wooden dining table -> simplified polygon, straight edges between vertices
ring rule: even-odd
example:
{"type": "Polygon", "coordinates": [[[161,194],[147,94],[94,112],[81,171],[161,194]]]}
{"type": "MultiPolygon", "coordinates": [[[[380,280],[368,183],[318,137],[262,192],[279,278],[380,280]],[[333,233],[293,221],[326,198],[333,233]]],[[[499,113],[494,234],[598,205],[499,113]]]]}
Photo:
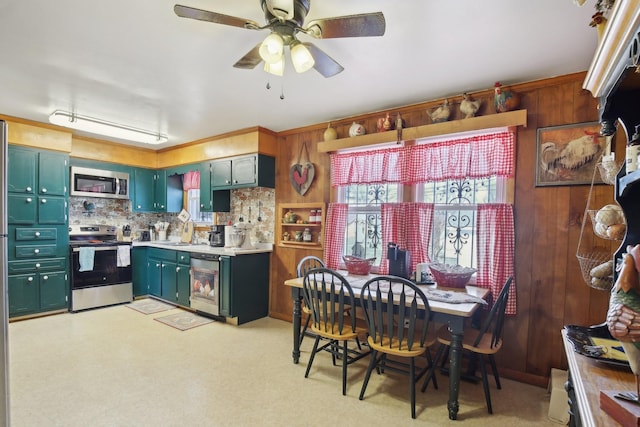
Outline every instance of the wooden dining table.
{"type": "MultiPolygon", "coordinates": [[[[448,403],[449,419],[456,420],[459,408],[458,402],[462,355],[462,343],[465,321],[472,316],[482,306],[481,302],[447,302],[430,298],[431,291],[440,291],[439,294],[457,292],[463,293],[463,289],[438,288],[437,285],[420,285],[424,290],[429,302],[429,306],[432,313],[432,322],[447,324],[451,333],[451,342],[449,354],[449,398],[448,403]]],[[[300,353],[301,309],[303,278],[294,278],[284,281],[285,285],[291,287],[291,293],[293,301],[293,350],[292,354],[294,364],[299,363],[300,353]]],[[[352,287],[356,298],[360,296],[360,289],[368,279],[375,277],[375,275],[362,276],[358,275],[350,275],[345,271],[339,271],[347,280],[352,287]]],[[[464,290],[466,295],[484,300],[490,292],[488,289],[467,285],[464,290]]]]}

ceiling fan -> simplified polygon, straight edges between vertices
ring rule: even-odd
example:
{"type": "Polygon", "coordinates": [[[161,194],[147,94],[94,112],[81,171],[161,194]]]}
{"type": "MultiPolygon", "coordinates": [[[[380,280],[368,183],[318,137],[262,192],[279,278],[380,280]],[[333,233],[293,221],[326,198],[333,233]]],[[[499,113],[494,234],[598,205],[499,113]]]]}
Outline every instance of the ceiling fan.
{"type": "Polygon", "coordinates": [[[261,27],[257,22],[250,20],[176,4],[173,9],[177,16],[182,17],[254,30],[271,30],[270,34],[233,65],[237,68],[252,69],[265,60],[265,71],[282,76],[284,68],[284,46],[289,46],[292,62],[297,72],[304,72],[312,67],[325,77],[332,77],[345,69],[327,54],[310,42],[300,42],[295,35],[300,32],[317,39],[352,37],[361,37],[382,36],[385,32],[385,19],[382,12],[366,13],[313,20],[304,25],[304,21],[310,9],[310,0],[259,0],[267,23],[261,27]]]}

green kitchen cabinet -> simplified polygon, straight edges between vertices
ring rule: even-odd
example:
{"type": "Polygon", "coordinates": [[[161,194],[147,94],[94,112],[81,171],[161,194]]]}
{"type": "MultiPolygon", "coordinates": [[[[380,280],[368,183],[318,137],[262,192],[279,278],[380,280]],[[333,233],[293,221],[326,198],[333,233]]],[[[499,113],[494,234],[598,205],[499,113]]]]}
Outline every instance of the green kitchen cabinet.
{"type": "Polygon", "coordinates": [[[132,211],[143,212],[151,212],[155,211],[155,171],[153,170],[141,168],[136,168],[133,170],[134,180],[132,207],[132,211]]]}
{"type": "Polygon", "coordinates": [[[177,259],[176,276],[177,288],[176,303],[182,306],[189,307],[190,305],[190,290],[191,286],[190,279],[191,281],[190,270],[190,253],[181,251],[177,253],[177,259]]]}
{"type": "Polygon", "coordinates": [[[239,256],[220,256],[220,315],[234,319],[240,324],[268,316],[269,294],[269,275],[270,253],[257,253],[255,254],[246,254],[239,256]]]}
{"type": "Polygon", "coordinates": [[[177,290],[177,283],[176,274],[177,262],[171,261],[163,260],[161,266],[161,290],[160,297],[168,301],[172,302],[176,302],[177,290]]]}
{"type": "Polygon", "coordinates": [[[39,224],[67,224],[68,181],[69,177],[68,169],[69,159],[68,155],[61,153],[10,146],[8,150],[8,197],[7,220],[8,224],[34,225],[39,224]]]}
{"type": "Polygon", "coordinates": [[[216,160],[211,162],[211,186],[212,190],[242,188],[259,186],[275,188],[275,158],[259,154],[252,155],[233,157],[234,158],[216,160]]]}
{"type": "Polygon", "coordinates": [[[147,290],[147,294],[154,296],[161,297],[162,270],[162,260],[151,256],[149,256],[148,261],[148,275],[147,290]]]}
{"type": "Polygon", "coordinates": [[[211,169],[210,162],[204,162],[199,166],[200,176],[200,212],[212,212],[213,210],[212,198],[211,179],[211,169]]]}
{"type": "Polygon", "coordinates": [[[14,317],[68,308],[68,275],[66,271],[53,271],[47,272],[8,275],[8,282],[9,317],[14,317]]]}
{"type": "Polygon", "coordinates": [[[179,212],[182,207],[182,187],[180,178],[176,175],[168,177],[166,170],[155,170],[140,168],[136,168],[132,171],[134,176],[132,210],[138,212],[179,212]]]}
{"type": "Polygon", "coordinates": [[[133,247],[131,256],[132,266],[132,274],[133,290],[134,298],[148,294],[148,284],[147,286],[148,276],[147,272],[148,270],[147,260],[148,254],[147,247],[133,247]]]}

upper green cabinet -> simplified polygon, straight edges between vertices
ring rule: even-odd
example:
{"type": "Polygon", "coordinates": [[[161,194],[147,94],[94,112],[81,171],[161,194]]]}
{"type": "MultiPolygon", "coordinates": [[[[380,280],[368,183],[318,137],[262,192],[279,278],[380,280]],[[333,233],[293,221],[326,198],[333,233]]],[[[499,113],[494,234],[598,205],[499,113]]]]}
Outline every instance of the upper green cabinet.
{"type": "Polygon", "coordinates": [[[67,224],[68,169],[69,159],[68,155],[62,153],[42,151],[20,147],[10,146],[8,150],[8,205],[7,220],[9,224],[33,225],[38,223],[43,224],[67,224]]]}
{"type": "Polygon", "coordinates": [[[182,190],[181,181],[174,176],[167,176],[167,170],[155,170],[140,168],[134,168],[133,173],[134,181],[133,185],[134,190],[132,204],[132,210],[139,212],[179,212],[182,207],[182,190]]]}
{"type": "Polygon", "coordinates": [[[225,159],[217,160],[211,162],[211,190],[241,188],[258,186],[275,188],[275,158],[258,154],[242,156],[225,159]]]}

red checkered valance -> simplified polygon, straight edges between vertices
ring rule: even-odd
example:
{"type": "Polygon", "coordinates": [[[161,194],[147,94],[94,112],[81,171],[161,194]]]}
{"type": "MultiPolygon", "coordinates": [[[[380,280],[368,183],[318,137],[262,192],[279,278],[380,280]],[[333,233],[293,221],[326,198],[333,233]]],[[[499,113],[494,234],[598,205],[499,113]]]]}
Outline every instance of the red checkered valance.
{"type": "Polygon", "coordinates": [[[404,181],[407,150],[405,147],[395,147],[393,148],[344,153],[337,153],[331,154],[331,178],[332,186],[338,186],[356,184],[383,183],[398,183],[404,181]]]}
{"type": "Polygon", "coordinates": [[[514,176],[515,140],[514,133],[507,131],[497,132],[463,138],[442,140],[417,145],[409,147],[407,174],[404,182],[409,184],[438,181],[450,179],[479,178],[490,176],[497,176],[510,177],[514,176]]]}

